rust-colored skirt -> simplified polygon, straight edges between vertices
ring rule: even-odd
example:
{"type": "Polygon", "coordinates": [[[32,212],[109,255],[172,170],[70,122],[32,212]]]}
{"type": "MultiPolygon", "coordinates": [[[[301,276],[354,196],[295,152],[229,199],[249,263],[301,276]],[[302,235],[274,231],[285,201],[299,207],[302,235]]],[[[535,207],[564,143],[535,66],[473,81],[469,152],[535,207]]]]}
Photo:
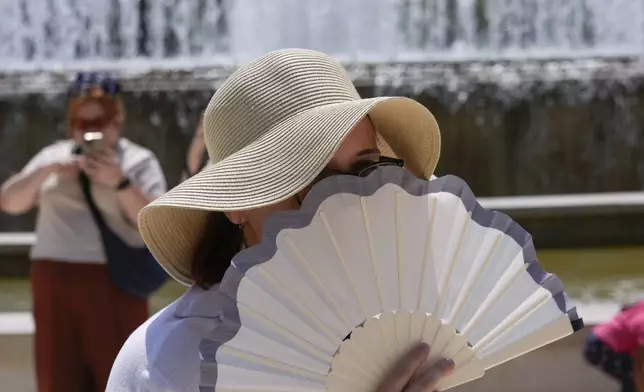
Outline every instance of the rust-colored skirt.
{"type": "Polygon", "coordinates": [[[40,260],[35,260],[31,268],[31,283],[33,299],[33,312],[35,323],[35,351],[38,392],[71,392],[104,391],[113,362],[123,344],[132,332],[149,317],[147,300],[135,297],[121,291],[110,281],[106,264],[74,263],[40,260]]]}

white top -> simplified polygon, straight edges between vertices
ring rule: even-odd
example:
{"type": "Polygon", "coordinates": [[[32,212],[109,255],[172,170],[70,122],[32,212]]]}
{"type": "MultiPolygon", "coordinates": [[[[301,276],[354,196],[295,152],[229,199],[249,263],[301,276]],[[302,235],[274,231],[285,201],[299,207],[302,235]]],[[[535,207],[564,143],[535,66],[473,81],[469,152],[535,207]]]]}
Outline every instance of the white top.
{"type": "Polygon", "coordinates": [[[122,348],[115,361],[106,388],[106,392],[174,392],[209,391],[200,387],[200,347],[202,340],[220,322],[218,305],[221,301],[217,288],[203,290],[194,286],[181,297],[153,316],[130,336],[122,348]]]}
{"type": "MultiPolygon", "coordinates": [[[[82,193],[80,182],[76,179],[64,180],[53,173],[43,182],[39,196],[39,210],[36,225],[36,240],[30,255],[31,259],[60,260],[58,261],[105,263],[106,259],[98,230],[82,193]]],[[[153,152],[122,137],[119,142],[117,151],[124,174],[140,187],[144,193],[152,197],[158,197],[166,191],[167,185],[161,166],[153,152]]],[[[93,197],[110,228],[132,247],[145,245],[136,226],[130,223],[123,213],[115,194],[115,190],[103,185],[93,184],[91,189],[93,197]]],[[[44,148],[34,156],[19,174],[18,178],[28,175],[40,168],[58,162],[70,161],[73,157],[74,140],[62,140],[44,148]]]]}

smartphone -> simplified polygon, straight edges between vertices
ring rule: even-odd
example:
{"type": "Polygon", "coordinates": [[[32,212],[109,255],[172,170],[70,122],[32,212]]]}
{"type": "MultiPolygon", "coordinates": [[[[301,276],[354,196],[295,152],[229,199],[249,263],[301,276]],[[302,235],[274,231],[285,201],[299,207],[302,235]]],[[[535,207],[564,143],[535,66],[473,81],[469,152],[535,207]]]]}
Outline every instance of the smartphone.
{"type": "Polygon", "coordinates": [[[82,148],[84,155],[98,155],[102,154],[105,150],[105,146],[102,132],[86,132],[83,136],[83,141],[82,148]]]}

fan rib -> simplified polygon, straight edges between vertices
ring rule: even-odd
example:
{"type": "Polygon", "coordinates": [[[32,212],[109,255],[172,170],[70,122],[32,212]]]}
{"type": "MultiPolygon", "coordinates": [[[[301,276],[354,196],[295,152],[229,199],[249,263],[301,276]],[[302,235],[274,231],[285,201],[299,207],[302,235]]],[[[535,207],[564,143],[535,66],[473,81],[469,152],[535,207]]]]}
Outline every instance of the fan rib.
{"type": "Polygon", "coordinates": [[[331,241],[331,242],[345,274],[349,282],[352,291],[357,301],[363,316],[363,320],[369,317],[365,309],[364,303],[359,294],[356,290],[356,282],[352,279],[351,275],[347,269],[346,262],[344,255],[339,245],[337,240],[332,231],[325,213],[320,211],[319,215],[323,224],[325,228],[326,233],[331,241]]]}
{"type": "MultiPolygon", "coordinates": [[[[382,354],[383,350],[382,339],[377,336],[382,336],[382,332],[378,329],[376,330],[369,330],[367,334],[369,345],[365,346],[365,350],[363,360],[366,366],[374,370],[371,372],[378,376],[384,374],[388,369],[389,364],[384,359],[382,354]]],[[[369,326],[366,322],[364,326],[369,326]]]]}
{"type": "Polygon", "coordinates": [[[435,313],[437,314],[441,314],[443,309],[444,304],[447,296],[449,292],[448,288],[451,281],[453,272],[459,259],[460,253],[462,249],[462,243],[469,229],[471,221],[471,212],[468,212],[467,214],[469,218],[465,222],[462,229],[459,237],[457,246],[451,259],[446,276],[443,280],[442,288],[436,308],[435,313]]]}
{"type": "Polygon", "coordinates": [[[454,356],[449,354],[451,350],[450,350],[454,344],[458,343],[458,335],[456,331],[455,332],[454,336],[450,339],[442,350],[440,351],[439,356],[443,358],[450,358],[450,359],[454,356]]]}
{"type": "Polygon", "coordinates": [[[473,350],[466,344],[459,350],[453,355],[451,359],[455,361],[456,365],[459,367],[467,365],[469,362],[475,358],[475,354],[473,350]],[[462,354],[466,354],[465,358],[461,358],[462,354]]]}
{"type": "Polygon", "coordinates": [[[474,351],[478,353],[481,350],[485,349],[489,344],[493,343],[495,339],[499,337],[513,326],[535,311],[542,305],[552,298],[552,295],[548,291],[542,293],[542,297],[529,306],[526,306],[527,309],[520,311],[516,310],[500,323],[491,331],[485,336],[473,347],[474,351]]]}
{"type": "Polygon", "coordinates": [[[465,291],[457,299],[454,307],[449,317],[450,320],[455,320],[460,314],[465,304],[470,297],[474,289],[479,282],[481,277],[491,262],[493,256],[499,248],[502,238],[502,234],[499,232],[493,244],[487,254],[484,262],[476,270],[472,271],[463,284],[465,291]]]}
{"type": "Polygon", "coordinates": [[[484,300],[479,309],[468,323],[463,329],[462,333],[466,335],[482,321],[486,316],[488,311],[496,305],[496,304],[513,285],[527,269],[528,265],[524,263],[521,268],[518,269],[511,278],[507,285],[500,290],[495,295],[491,296],[494,292],[489,293],[488,297],[484,300]]]}
{"type": "Polygon", "coordinates": [[[311,309],[303,305],[301,301],[289,291],[285,285],[277,278],[270,273],[263,265],[258,265],[258,272],[265,277],[269,284],[284,295],[288,297],[299,309],[308,315],[313,322],[319,327],[321,331],[327,335],[330,343],[334,343],[338,338],[322,321],[311,309]]]}
{"type": "MultiPolygon", "coordinates": [[[[378,333],[381,337],[381,339],[376,339],[376,336],[375,336],[371,334],[367,334],[368,337],[371,342],[371,346],[374,347],[378,347],[382,346],[382,342],[385,341],[385,343],[384,347],[389,348],[387,344],[386,343],[386,338],[383,333],[383,332],[379,327],[378,329],[378,333]]],[[[387,362],[385,360],[384,363],[380,362],[377,363],[377,367],[381,369],[385,369],[382,371],[386,371],[385,367],[387,362]]],[[[365,324],[365,328],[369,322],[369,319],[365,324]]],[[[380,358],[376,358],[376,360],[378,359],[380,358]]]]}
{"type": "MultiPolygon", "coordinates": [[[[387,349],[388,355],[388,363],[391,359],[391,358],[395,356],[395,347],[393,347],[391,343],[388,338],[387,340],[388,335],[384,329],[384,322],[381,322],[377,323],[382,337],[382,341],[384,342],[387,349]]],[[[386,316],[385,315],[384,313],[380,315],[381,318],[386,316]]]]}
{"type": "Polygon", "coordinates": [[[440,353],[440,357],[445,358],[449,358],[455,361],[456,367],[460,367],[464,364],[462,360],[458,356],[463,350],[468,348],[468,343],[466,338],[455,330],[455,334],[445,347],[440,353]],[[459,362],[456,362],[456,359],[459,359],[459,362]]]}
{"type": "Polygon", "coordinates": [[[448,324],[441,322],[435,340],[432,345],[435,348],[434,353],[430,352],[430,357],[434,357],[434,359],[440,358],[443,351],[447,348],[448,344],[451,340],[451,337],[447,339],[448,336],[451,336],[454,331],[454,328],[448,324]]]}
{"type": "MultiPolygon", "coordinates": [[[[362,378],[369,379],[372,375],[364,369],[366,368],[360,366],[354,361],[347,357],[346,350],[344,354],[341,348],[339,352],[333,360],[330,366],[329,372],[333,372],[336,374],[342,375],[345,373],[341,370],[347,371],[350,373],[354,372],[359,374],[362,378]],[[339,365],[341,369],[340,372],[333,368],[333,364],[339,365]]],[[[355,354],[355,350],[353,353],[355,354]]],[[[354,360],[357,358],[353,358],[354,360]]]]}
{"type": "MultiPolygon", "coordinates": [[[[514,342],[498,351],[491,354],[487,354],[482,360],[482,364],[486,370],[511,360],[521,355],[549,344],[573,333],[569,320],[561,317],[545,327],[532,332],[518,342],[514,342]],[[535,344],[529,337],[535,334],[544,334],[550,337],[535,344]],[[517,345],[522,348],[517,349],[517,345]]],[[[483,349],[485,351],[499,339],[503,337],[502,334],[483,349]]]]}
{"type": "MultiPolygon", "coordinates": [[[[425,309],[424,302],[425,279],[427,275],[427,271],[430,266],[429,260],[431,253],[430,251],[432,243],[431,239],[433,235],[435,224],[435,219],[436,215],[435,213],[438,201],[438,197],[433,197],[433,203],[432,210],[428,224],[427,238],[423,262],[422,273],[419,292],[420,294],[418,300],[418,309],[425,309]]],[[[423,328],[426,321],[426,318],[423,324],[423,328]]]]}
{"type": "Polygon", "coordinates": [[[373,378],[361,377],[361,378],[337,372],[338,373],[332,373],[332,378],[337,378],[337,380],[330,380],[330,384],[332,390],[341,390],[366,391],[371,390],[371,386],[366,381],[373,378]],[[338,385],[332,385],[338,382],[340,382],[344,384],[342,389],[338,388],[338,385]],[[346,384],[350,384],[350,387],[346,385],[346,384]]]}
{"type": "MultiPolygon", "coordinates": [[[[429,258],[431,254],[430,250],[432,243],[431,239],[434,231],[436,214],[435,213],[438,202],[438,198],[433,196],[433,203],[430,217],[428,225],[427,238],[424,257],[423,262],[422,273],[420,285],[418,304],[418,309],[423,309],[425,308],[423,299],[425,298],[424,294],[427,272],[430,267],[429,258]]],[[[427,324],[427,317],[423,321],[422,331],[425,331],[427,324]]],[[[433,336],[432,341],[436,338],[433,336]]]]}
{"type": "Polygon", "coordinates": [[[440,316],[438,314],[432,313],[432,315],[435,319],[438,324],[438,325],[435,326],[435,330],[433,335],[432,338],[431,342],[435,342],[437,340],[440,330],[440,328],[442,324],[442,320],[440,316]]]}
{"type": "Polygon", "coordinates": [[[345,328],[349,331],[353,329],[352,323],[351,323],[340,309],[340,307],[333,296],[329,292],[327,288],[322,283],[317,275],[312,269],[308,261],[301,250],[297,246],[293,240],[289,235],[285,235],[285,240],[288,244],[293,250],[301,262],[315,281],[320,289],[324,292],[325,295],[332,304],[334,308],[336,315],[340,317],[345,324],[345,328]]]}
{"type": "MultiPolygon", "coordinates": [[[[402,262],[400,242],[401,242],[400,235],[400,192],[396,191],[394,195],[394,206],[396,237],[396,255],[397,259],[396,261],[397,267],[398,295],[398,309],[402,309],[403,297],[403,291],[404,285],[402,280],[403,278],[403,267],[402,262]]],[[[397,319],[394,319],[395,324],[397,319]]]]}
{"type": "Polygon", "coordinates": [[[412,323],[411,316],[411,311],[405,310],[404,309],[401,313],[403,319],[407,326],[408,327],[402,328],[402,333],[404,334],[403,339],[405,339],[405,344],[409,343],[411,339],[411,332],[412,334],[411,327],[411,321],[412,323]]]}
{"type": "Polygon", "coordinates": [[[435,314],[431,313],[426,318],[424,323],[423,332],[423,336],[425,336],[427,331],[427,323],[428,321],[439,324],[433,326],[430,324],[429,326],[434,328],[433,331],[430,329],[433,333],[431,339],[422,339],[426,342],[432,345],[436,342],[440,329],[442,322],[439,316],[435,314]]]}
{"type": "Polygon", "coordinates": [[[376,281],[376,286],[378,293],[378,298],[380,303],[380,307],[381,311],[384,311],[384,300],[382,295],[382,291],[381,278],[379,273],[379,269],[377,265],[374,246],[373,243],[371,228],[369,217],[365,203],[364,197],[360,196],[360,203],[362,212],[363,220],[365,227],[370,254],[372,264],[376,281]]]}
{"type": "Polygon", "coordinates": [[[274,358],[269,358],[257,354],[246,352],[226,345],[222,345],[219,350],[219,353],[223,355],[228,355],[254,363],[260,364],[269,368],[290,373],[291,374],[299,376],[317,381],[324,382],[326,381],[326,374],[320,374],[312,371],[288,364],[282,362],[274,358]]]}
{"type": "Polygon", "coordinates": [[[320,350],[310,342],[293,333],[284,327],[278,324],[244,304],[238,302],[237,305],[241,313],[248,317],[253,318],[259,322],[266,325],[280,335],[291,340],[299,346],[317,357],[323,361],[328,361],[330,356],[320,350]]]}
{"type": "MultiPolygon", "coordinates": [[[[354,336],[352,333],[352,338],[342,343],[338,349],[338,353],[333,359],[329,369],[329,373],[337,369],[332,368],[334,363],[342,364],[346,363],[346,365],[355,371],[362,374],[366,379],[379,374],[377,367],[374,367],[373,357],[365,357],[365,351],[358,349],[352,349],[352,343],[354,343],[353,347],[361,347],[356,341],[352,341],[354,336]],[[347,351],[349,351],[356,356],[353,358],[347,358],[347,351]],[[357,367],[356,363],[362,365],[357,367]]],[[[344,367],[341,364],[340,367],[344,367]]]]}

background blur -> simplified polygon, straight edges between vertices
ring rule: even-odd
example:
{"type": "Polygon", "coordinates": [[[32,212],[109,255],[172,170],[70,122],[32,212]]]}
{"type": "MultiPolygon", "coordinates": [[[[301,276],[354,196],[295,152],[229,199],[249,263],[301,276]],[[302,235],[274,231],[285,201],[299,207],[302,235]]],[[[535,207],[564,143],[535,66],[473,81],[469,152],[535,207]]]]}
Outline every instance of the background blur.
{"type": "MultiPolygon", "coordinates": [[[[65,88],[78,70],[110,71],[122,81],[127,115],[125,137],[152,149],[160,159],[171,187],[177,184],[200,113],[219,84],[238,65],[275,48],[304,47],[325,51],[344,62],[363,97],[398,94],[416,98],[434,112],[443,134],[443,150],[437,175],[453,174],[464,178],[478,196],[508,203],[521,199],[497,197],[536,195],[573,195],[569,207],[543,202],[539,209],[516,209],[509,213],[532,233],[545,268],[560,275],[588,324],[611,317],[621,303],[643,298],[644,286],[644,204],[641,193],[620,193],[642,191],[644,179],[644,0],[86,0],[5,0],[0,2],[0,183],[17,171],[42,147],[65,135],[65,88]],[[582,194],[607,193],[607,207],[576,208],[582,194]],[[623,205],[625,195],[636,201],[623,205]]],[[[35,215],[11,217],[0,214],[0,315],[0,384],[3,391],[32,391],[30,307],[27,252],[35,215]]],[[[495,375],[458,390],[500,390],[607,391],[614,385],[583,365],[577,336],[495,370],[495,375]]],[[[170,282],[151,302],[154,312],[181,294],[184,288],[170,282]]]]}

